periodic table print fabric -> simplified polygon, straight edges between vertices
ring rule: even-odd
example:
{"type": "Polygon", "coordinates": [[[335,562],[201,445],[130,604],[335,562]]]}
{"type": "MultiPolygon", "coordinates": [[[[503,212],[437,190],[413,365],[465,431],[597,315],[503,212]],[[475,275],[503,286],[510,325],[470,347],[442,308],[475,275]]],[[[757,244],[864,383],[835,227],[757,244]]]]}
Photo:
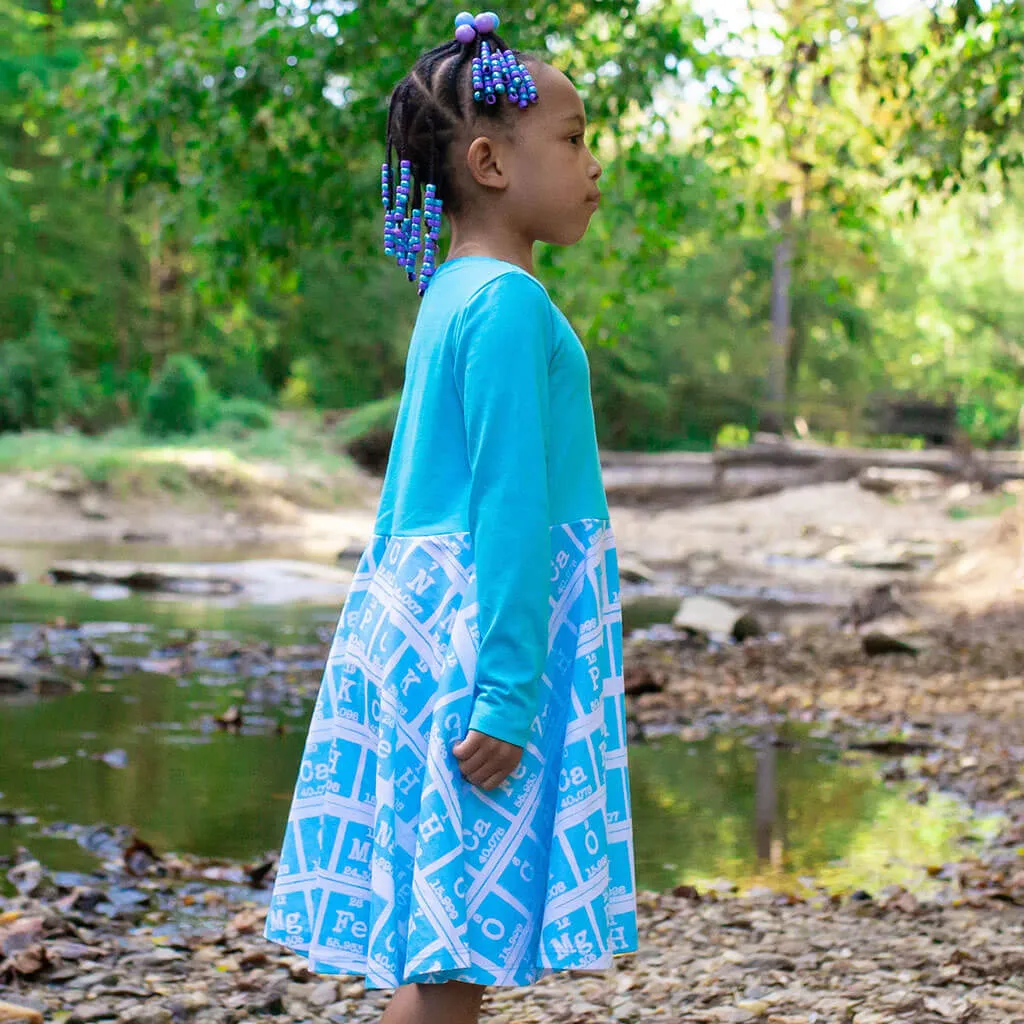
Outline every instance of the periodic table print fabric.
{"type": "Polygon", "coordinates": [[[637,949],[635,886],[622,671],[621,610],[614,538],[607,520],[593,519],[553,527],[549,648],[538,713],[519,767],[497,790],[483,791],[464,780],[450,746],[465,735],[472,707],[478,633],[475,577],[470,535],[375,536],[362,555],[329,655],[300,766],[266,927],[267,937],[307,956],[315,973],[364,975],[368,987],[389,988],[412,982],[460,981],[497,986],[525,986],[557,970],[601,970],[610,966],[613,955],[637,949]]]}

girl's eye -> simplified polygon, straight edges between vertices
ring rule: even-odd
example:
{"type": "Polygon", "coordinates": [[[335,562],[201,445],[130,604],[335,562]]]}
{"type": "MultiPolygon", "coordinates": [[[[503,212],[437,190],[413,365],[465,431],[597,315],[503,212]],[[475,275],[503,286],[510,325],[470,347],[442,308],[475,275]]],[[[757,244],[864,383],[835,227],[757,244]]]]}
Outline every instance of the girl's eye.
{"type": "Polygon", "coordinates": [[[584,137],[582,134],[578,134],[571,137],[570,141],[574,146],[582,143],[584,137]]]}

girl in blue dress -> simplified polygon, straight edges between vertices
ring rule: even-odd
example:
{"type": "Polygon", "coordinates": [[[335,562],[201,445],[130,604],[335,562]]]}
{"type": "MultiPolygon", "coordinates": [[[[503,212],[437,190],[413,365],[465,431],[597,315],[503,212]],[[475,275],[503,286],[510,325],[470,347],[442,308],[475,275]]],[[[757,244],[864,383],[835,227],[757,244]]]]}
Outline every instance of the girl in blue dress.
{"type": "Polygon", "coordinates": [[[555,971],[607,969],[614,955],[637,949],[635,890],[625,731],[618,570],[598,458],[586,351],[533,272],[534,243],[573,244],[582,237],[598,204],[600,167],[585,143],[584,105],[570,81],[552,66],[517,55],[497,34],[498,18],[490,13],[456,18],[455,39],[423,55],[392,95],[382,179],[386,248],[424,296],[409,349],[403,393],[373,537],[362,555],[330,651],[301,763],[266,927],[267,937],[306,955],[314,973],[365,976],[367,987],[396,989],[382,1024],[476,1024],[485,986],[526,986],[555,971]],[[442,217],[451,223],[451,246],[445,263],[434,266],[442,217]]]}

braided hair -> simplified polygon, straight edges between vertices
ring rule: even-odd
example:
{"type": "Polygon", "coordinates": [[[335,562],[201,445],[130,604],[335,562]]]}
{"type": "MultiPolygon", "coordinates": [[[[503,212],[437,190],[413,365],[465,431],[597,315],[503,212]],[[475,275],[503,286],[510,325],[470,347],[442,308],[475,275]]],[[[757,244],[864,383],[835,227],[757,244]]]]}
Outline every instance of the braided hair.
{"type": "Polygon", "coordinates": [[[449,149],[458,131],[477,118],[507,124],[513,106],[524,108],[537,101],[537,90],[520,54],[512,50],[496,32],[498,17],[490,13],[476,16],[465,14],[456,19],[457,38],[424,53],[392,92],[387,119],[386,157],[382,167],[382,202],[385,209],[385,249],[407,273],[410,281],[416,280],[417,254],[423,253],[418,289],[422,296],[433,273],[442,209],[457,213],[461,201],[455,189],[449,149]],[[476,29],[464,28],[472,21],[476,29]]]}

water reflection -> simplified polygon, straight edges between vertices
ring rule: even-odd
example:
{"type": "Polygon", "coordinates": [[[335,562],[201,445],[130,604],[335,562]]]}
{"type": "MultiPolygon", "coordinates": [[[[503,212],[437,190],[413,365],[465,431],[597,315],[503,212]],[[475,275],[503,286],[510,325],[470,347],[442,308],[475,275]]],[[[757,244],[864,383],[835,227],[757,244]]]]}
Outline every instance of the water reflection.
{"type": "Polygon", "coordinates": [[[874,760],[841,758],[831,746],[805,737],[795,744],[777,744],[772,735],[721,735],[689,744],[672,737],[630,748],[630,775],[637,834],[637,872],[639,885],[654,889],[728,881],[743,890],[762,885],[796,891],[812,881],[835,889],[864,888],[874,892],[892,883],[923,891],[934,885],[924,868],[962,855],[966,838],[993,831],[997,823],[977,820],[963,804],[951,797],[933,796],[924,805],[911,801],[905,788],[881,783],[874,760]]]}
{"type": "Polygon", "coordinates": [[[759,740],[756,757],[755,806],[755,849],[759,864],[763,866],[767,862],[774,870],[780,870],[783,865],[784,839],[782,833],[785,823],[778,818],[778,788],[776,768],[776,750],[771,733],[764,733],[759,740]]]}
{"type": "MultiPolygon", "coordinates": [[[[239,661],[210,661],[183,675],[110,671],[89,677],[84,691],[55,699],[20,698],[0,705],[0,812],[17,810],[38,816],[40,824],[0,825],[0,855],[9,855],[23,842],[55,868],[82,868],[81,851],[38,836],[47,823],[130,825],[158,850],[257,860],[280,842],[310,710],[309,703],[290,698],[276,704],[273,668],[246,677],[239,661]],[[211,720],[233,705],[240,708],[250,727],[233,734],[215,729],[211,720]]],[[[630,748],[630,774],[635,825],[638,885],[651,890],[728,878],[742,888],[760,884],[797,888],[802,877],[814,877],[834,886],[877,889],[890,882],[927,885],[924,865],[940,863],[958,854],[958,843],[978,825],[955,801],[934,797],[924,807],[909,801],[904,791],[880,783],[875,762],[841,760],[834,748],[803,735],[796,744],[778,745],[769,732],[759,736],[721,735],[690,744],[672,737],[630,748]]],[[[326,646],[336,609],[276,608],[222,609],[132,601],[119,608],[125,619],[150,625],[90,630],[91,640],[114,666],[144,654],[158,661],[192,627],[237,639],[326,646]]],[[[316,685],[317,661],[302,665],[316,685]]]]}

